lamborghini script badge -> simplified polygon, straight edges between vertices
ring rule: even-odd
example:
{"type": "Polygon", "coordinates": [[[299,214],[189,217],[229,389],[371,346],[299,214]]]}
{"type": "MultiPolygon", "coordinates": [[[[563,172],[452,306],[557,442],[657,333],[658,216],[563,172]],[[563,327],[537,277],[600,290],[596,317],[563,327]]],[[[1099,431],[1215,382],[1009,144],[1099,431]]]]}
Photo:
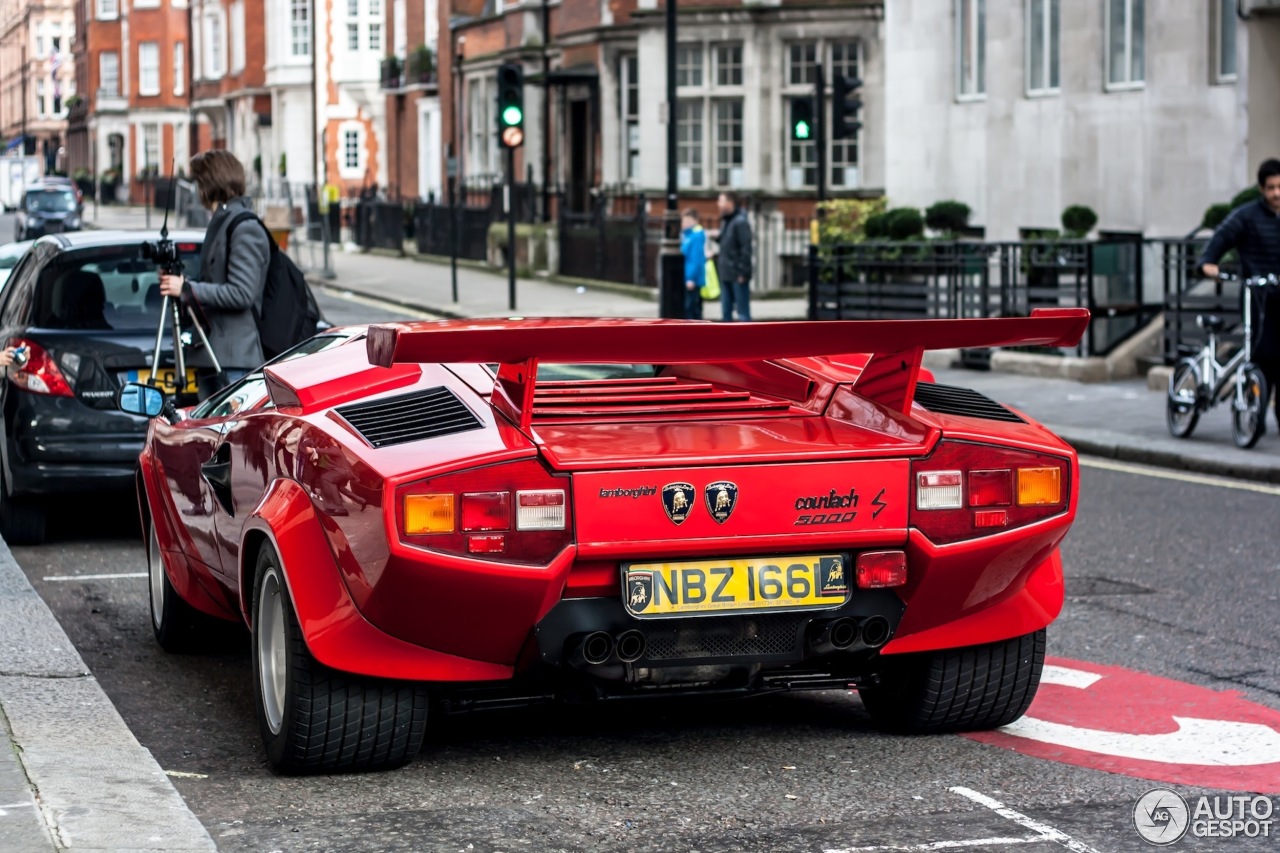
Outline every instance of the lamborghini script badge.
{"type": "Polygon", "coordinates": [[[693,507],[694,487],[688,483],[672,483],[663,487],[661,496],[664,509],[669,519],[674,523],[678,525],[685,521],[693,507]]]}
{"type": "Polygon", "coordinates": [[[714,520],[719,523],[725,522],[735,509],[738,497],[738,487],[734,483],[726,481],[720,481],[709,484],[704,490],[704,494],[708,510],[714,520]]]}

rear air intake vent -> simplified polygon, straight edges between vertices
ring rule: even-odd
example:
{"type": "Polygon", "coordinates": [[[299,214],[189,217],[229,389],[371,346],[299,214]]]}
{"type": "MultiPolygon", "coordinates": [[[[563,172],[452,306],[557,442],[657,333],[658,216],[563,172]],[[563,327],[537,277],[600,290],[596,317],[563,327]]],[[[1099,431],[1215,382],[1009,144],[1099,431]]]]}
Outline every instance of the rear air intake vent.
{"type": "Polygon", "coordinates": [[[1002,405],[979,393],[970,389],[918,381],[913,399],[927,410],[941,414],[966,416],[1000,421],[1022,423],[1023,419],[1002,405]]]}
{"type": "Polygon", "coordinates": [[[363,437],[374,447],[382,447],[453,434],[477,428],[483,424],[448,388],[438,387],[425,390],[337,408],[337,412],[363,437]]]}

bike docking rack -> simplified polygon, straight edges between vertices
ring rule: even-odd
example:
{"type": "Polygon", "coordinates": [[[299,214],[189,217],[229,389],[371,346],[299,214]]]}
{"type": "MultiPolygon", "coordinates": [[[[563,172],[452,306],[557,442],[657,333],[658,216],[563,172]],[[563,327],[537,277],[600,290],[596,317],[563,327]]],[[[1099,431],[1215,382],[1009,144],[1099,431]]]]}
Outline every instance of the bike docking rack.
{"type": "MultiPolygon", "coordinates": [[[[1192,434],[1202,413],[1223,402],[1230,402],[1233,440],[1241,448],[1252,448],[1265,431],[1266,407],[1271,391],[1262,370],[1253,362],[1254,314],[1258,314],[1258,329],[1264,324],[1267,293],[1280,287],[1280,280],[1274,275],[1252,277],[1241,280],[1242,317],[1242,340],[1238,349],[1224,362],[1219,360],[1219,343],[1227,324],[1221,315],[1199,314],[1196,322],[1208,339],[1202,348],[1187,353],[1175,365],[1169,381],[1166,414],[1169,431],[1174,437],[1185,438],[1192,434]]],[[[1218,276],[1218,284],[1239,280],[1235,275],[1218,276]]]]}

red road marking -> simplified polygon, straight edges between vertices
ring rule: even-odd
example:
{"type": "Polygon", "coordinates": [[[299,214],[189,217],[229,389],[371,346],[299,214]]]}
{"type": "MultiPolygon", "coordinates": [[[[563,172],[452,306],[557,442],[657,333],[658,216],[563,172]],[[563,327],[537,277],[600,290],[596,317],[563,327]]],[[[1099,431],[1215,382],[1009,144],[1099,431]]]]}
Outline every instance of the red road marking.
{"type": "Polygon", "coordinates": [[[1236,691],[1219,691],[1128,669],[1059,658],[1046,658],[1046,675],[1026,717],[998,731],[965,734],[971,739],[1037,757],[1128,776],[1192,786],[1271,794],[1280,793],[1280,711],[1249,701],[1236,691]]]}

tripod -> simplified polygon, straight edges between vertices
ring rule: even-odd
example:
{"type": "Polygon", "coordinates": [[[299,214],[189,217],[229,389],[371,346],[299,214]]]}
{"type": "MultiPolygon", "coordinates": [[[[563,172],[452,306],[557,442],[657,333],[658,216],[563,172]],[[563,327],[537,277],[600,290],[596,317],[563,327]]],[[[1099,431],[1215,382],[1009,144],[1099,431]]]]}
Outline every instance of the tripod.
{"type": "MultiPolygon", "coordinates": [[[[181,333],[181,310],[179,297],[170,297],[166,295],[163,300],[156,336],[151,372],[153,379],[158,374],[160,358],[160,350],[163,339],[165,323],[171,318],[173,325],[174,355],[176,371],[175,383],[175,394],[187,391],[187,378],[181,333]]],[[[188,316],[194,329],[211,360],[220,385],[226,384],[221,366],[192,307],[187,305],[188,316]]]]}

